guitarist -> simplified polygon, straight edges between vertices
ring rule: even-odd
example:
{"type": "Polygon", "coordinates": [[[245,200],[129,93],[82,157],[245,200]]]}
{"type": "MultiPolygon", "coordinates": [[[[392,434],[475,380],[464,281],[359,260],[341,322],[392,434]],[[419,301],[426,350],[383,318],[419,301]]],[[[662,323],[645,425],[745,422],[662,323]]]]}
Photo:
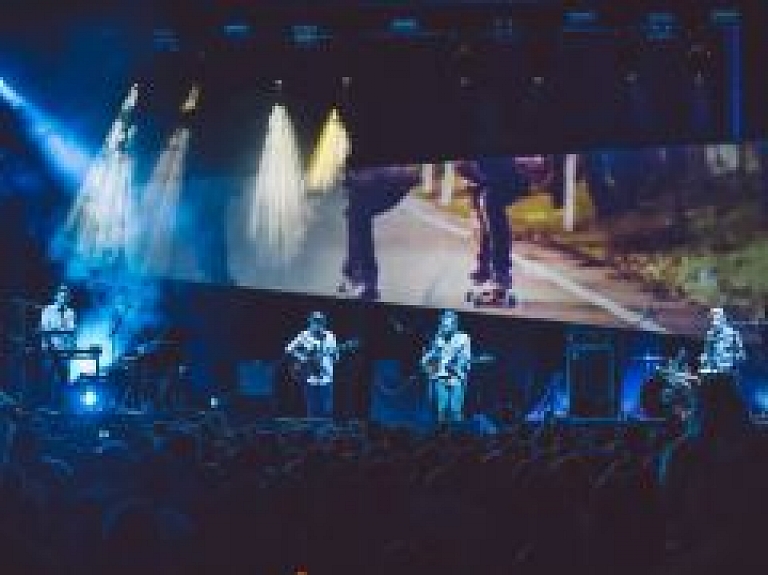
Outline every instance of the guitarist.
{"type": "Polygon", "coordinates": [[[465,333],[458,330],[458,315],[455,311],[447,310],[441,314],[435,335],[429,347],[421,358],[421,364],[427,374],[429,381],[429,389],[436,407],[438,423],[462,421],[467,379],[471,363],[471,350],[470,337],[465,333]]]}
{"type": "Polygon", "coordinates": [[[316,311],[310,314],[307,321],[307,328],[299,333],[286,347],[286,354],[295,360],[294,373],[296,382],[303,386],[307,417],[331,418],[333,413],[333,381],[334,363],[339,359],[339,351],[334,334],[326,328],[327,324],[327,319],[324,313],[316,311]]]}
{"type": "Polygon", "coordinates": [[[740,368],[747,358],[746,352],[741,334],[730,324],[723,308],[718,307],[710,310],[711,325],[705,335],[705,352],[702,358],[702,367],[712,372],[731,375],[737,382],[740,368]]]}

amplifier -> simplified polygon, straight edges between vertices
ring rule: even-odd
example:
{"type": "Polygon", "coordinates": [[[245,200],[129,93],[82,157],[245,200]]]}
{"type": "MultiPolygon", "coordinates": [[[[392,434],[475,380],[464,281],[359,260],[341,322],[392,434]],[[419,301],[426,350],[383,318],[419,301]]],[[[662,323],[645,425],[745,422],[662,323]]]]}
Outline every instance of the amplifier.
{"type": "Polygon", "coordinates": [[[590,343],[586,345],[571,343],[566,350],[566,374],[569,397],[569,412],[571,416],[591,418],[595,417],[606,418],[615,417],[618,411],[618,396],[614,345],[610,344],[590,343]]]}

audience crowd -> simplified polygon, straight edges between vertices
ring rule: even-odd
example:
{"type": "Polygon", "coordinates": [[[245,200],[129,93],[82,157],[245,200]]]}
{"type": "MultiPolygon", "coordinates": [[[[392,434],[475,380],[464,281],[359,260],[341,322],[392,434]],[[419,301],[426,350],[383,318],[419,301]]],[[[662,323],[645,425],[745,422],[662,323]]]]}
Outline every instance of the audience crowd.
{"type": "Polygon", "coordinates": [[[481,574],[608,573],[665,575],[768,572],[768,554],[761,548],[763,519],[768,517],[768,442],[761,429],[750,423],[739,401],[723,386],[702,392],[697,419],[684,430],[639,425],[577,426],[554,423],[522,426],[488,437],[457,429],[442,429],[428,436],[370,425],[359,434],[259,432],[229,425],[223,415],[186,430],[157,428],[139,439],[102,438],[87,449],[63,449],[28,422],[8,414],[2,419],[3,449],[0,465],[0,552],[3,573],[275,574],[481,574]]]}

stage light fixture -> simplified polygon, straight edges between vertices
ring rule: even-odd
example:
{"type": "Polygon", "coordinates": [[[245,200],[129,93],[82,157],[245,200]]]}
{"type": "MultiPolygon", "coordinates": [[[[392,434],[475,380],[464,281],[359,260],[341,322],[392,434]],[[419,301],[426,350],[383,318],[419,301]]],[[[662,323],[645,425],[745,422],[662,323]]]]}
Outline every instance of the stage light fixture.
{"type": "Polygon", "coordinates": [[[491,26],[490,35],[492,40],[499,43],[505,44],[515,43],[521,41],[523,37],[523,28],[519,22],[512,18],[494,18],[491,26]]]}
{"type": "Polygon", "coordinates": [[[414,18],[395,18],[389,23],[389,28],[392,33],[401,36],[416,36],[420,34],[421,30],[421,26],[418,20],[414,18]]]}
{"type": "Polygon", "coordinates": [[[321,41],[330,39],[332,36],[329,31],[316,24],[299,24],[291,26],[290,31],[290,35],[293,42],[300,45],[310,45],[321,41]]]}
{"type": "Polygon", "coordinates": [[[710,14],[710,20],[714,25],[725,26],[740,25],[742,18],[741,10],[734,8],[723,8],[721,9],[713,9],[710,14]]]}
{"type": "Polygon", "coordinates": [[[153,44],[156,50],[162,52],[178,52],[180,49],[180,43],[177,34],[172,30],[168,28],[162,28],[153,30],[153,44]]]}
{"type": "Polygon", "coordinates": [[[224,35],[235,40],[242,40],[248,38],[252,32],[252,28],[248,23],[240,21],[233,21],[223,26],[224,35]]]}
{"type": "MultiPolygon", "coordinates": [[[[113,407],[114,398],[109,389],[102,383],[87,381],[80,381],[75,384],[79,387],[74,388],[74,392],[70,397],[70,408],[72,413],[84,416],[88,416],[101,415],[107,412],[113,407]]],[[[98,432],[99,437],[104,438],[109,436],[109,431],[102,427],[98,432]]]]}
{"type": "Polygon", "coordinates": [[[81,402],[83,406],[87,408],[91,408],[95,407],[98,401],[98,396],[96,392],[91,389],[86,389],[81,395],[81,402]]]}
{"type": "Polygon", "coordinates": [[[679,36],[681,30],[681,26],[677,15],[671,12],[651,12],[646,15],[644,26],[646,39],[650,41],[669,41],[679,36]]]}
{"type": "Polygon", "coordinates": [[[198,102],[200,95],[200,90],[198,86],[193,86],[190,90],[181,108],[181,112],[189,112],[193,111],[197,109],[198,102]]]}
{"type": "Polygon", "coordinates": [[[121,107],[121,112],[128,112],[134,109],[138,101],[139,93],[139,85],[136,83],[134,83],[129,90],[128,94],[123,103],[121,107]]]}
{"type": "Polygon", "coordinates": [[[564,13],[563,18],[563,24],[566,31],[589,31],[593,29],[598,22],[598,12],[592,8],[587,10],[569,10],[564,13]]]}

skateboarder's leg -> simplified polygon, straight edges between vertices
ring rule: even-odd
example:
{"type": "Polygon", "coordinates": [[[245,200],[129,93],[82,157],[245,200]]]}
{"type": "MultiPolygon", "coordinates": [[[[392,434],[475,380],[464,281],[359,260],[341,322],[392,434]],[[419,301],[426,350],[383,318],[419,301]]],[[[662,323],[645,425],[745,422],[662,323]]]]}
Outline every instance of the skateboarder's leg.
{"type": "Polygon", "coordinates": [[[343,292],[354,290],[356,285],[362,282],[362,268],[361,270],[363,236],[365,232],[365,214],[357,192],[350,190],[348,206],[346,210],[347,227],[346,242],[346,256],[342,266],[343,283],[341,288],[343,292]]]}
{"type": "Polygon", "coordinates": [[[511,240],[510,227],[506,212],[506,196],[496,193],[491,189],[485,196],[485,208],[490,238],[490,259],[492,271],[492,279],[502,288],[507,289],[511,284],[511,260],[510,256],[511,240]]]}
{"type": "Polygon", "coordinates": [[[384,182],[380,188],[368,189],[366,194],[359,199],[364,205],[363,213],[360,218],[358,230],[360,274],[360,290],[356,295],[362,299],[378,299],[379,295],[378,286],[378,266],[375,248],[373,229],[375,217],[392,209],[409,193],[410,187],[401,182],[384,182]]]}
{"type": "Polygon", "coordinates": [[[489,222],[487,213],[485,193],[484,189],[478,188],[473,188],[471,195],[471,202],[470,204],[473,218],[473,231],[476,254],[476,261],[474,270],[470,273],[470,277],[474,283],[479,284],[483,283],[491,278],[491,235],[489,227],[489,222]]]}

